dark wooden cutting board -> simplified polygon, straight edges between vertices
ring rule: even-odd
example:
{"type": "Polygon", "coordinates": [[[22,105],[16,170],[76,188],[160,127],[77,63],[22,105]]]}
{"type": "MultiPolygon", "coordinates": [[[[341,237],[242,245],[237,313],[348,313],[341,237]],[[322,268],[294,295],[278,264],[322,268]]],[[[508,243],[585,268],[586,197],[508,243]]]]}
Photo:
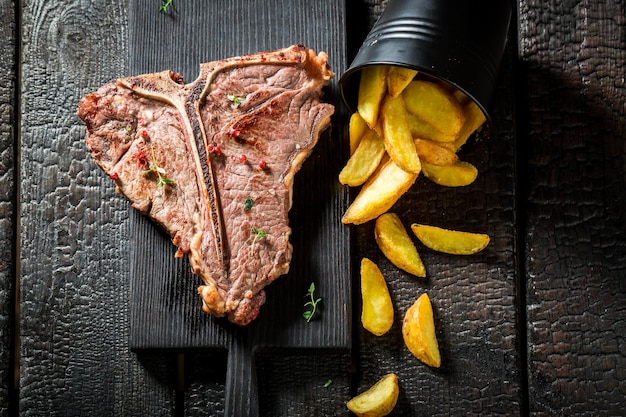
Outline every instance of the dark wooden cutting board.
{"type": "MultiPolygon", "coordinates": [[[[349,230],[339,222],[348,202],[347,191],[338,184],[337,177],[346,152],[342,134],[342,112],[335,79],[326,93],[325,99],[338,105],[332,129],[323,134],[317,147],[296,176],[290,222],[292,233],[293,257],[289,274],[280,278],[267,288],[267,301],[257,319],[247,327],[241,328],[203,313],[196,289],[202,281],[191,273],[187,259],[174,259],[175,248],[166,235],[145,217],[135,212],[131,214],[130,240],[131,244],[130,344],[133,349],[223,348],[228,350],[225,414],[229,416],[253,416],[258,414],[257,393],[253,356],[259,348],[278,347],[349,349],[351,338],[351,283],[349,230]],[[309,323],[303,319],[305,296],[311,282],[316,285],[315,295],[322,298],[320,314],[309,323]]],[[[344,1],[312,0],[276,0],[248,1],[242,0],[174,1],[167,14],[155,13],[159,6],[157,1],[137,0],[131,2],[129,15],[130,69],[133,75],[170,69],[184,75],[187,83],[196,78],[201,63],[233,56],[282,48],[299,42],[315,50],[328,52],[331,67],[339,77],[346,65],[344,1]]]]}

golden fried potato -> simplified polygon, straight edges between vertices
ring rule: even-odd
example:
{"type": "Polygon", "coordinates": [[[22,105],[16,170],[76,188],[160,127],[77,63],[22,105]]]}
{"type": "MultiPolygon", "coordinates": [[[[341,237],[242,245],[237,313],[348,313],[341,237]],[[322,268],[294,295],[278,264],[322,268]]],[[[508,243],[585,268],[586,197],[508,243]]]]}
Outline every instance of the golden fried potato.
{"type": "Polygon", "coordinates": [[[464,105],[463,110],[465,117],[465,121],[454,143],[454,151],[458,150],[463,145],[464,145],[471,135],[486,122],[486,118],[484,114],[477,104],[470,100],[464,105]]]}
{"type": "Polygon", "coordinates": [[[359,145],[342,170],[339,175],[339,179],[340,183],[351,186],[357,186],[361,185],[368,179],[378,166],[385,153],[385,149],[382,138],[377,134],[375,130],[367,128],[366,132],[361,139],[359,145]]]}
{"type": "Polygon", "coordinates": [[[390,66],[388,70],[387,84],[388,92],[391,97],[396,97],[400,95],[404,89],[413,79],[417,73],[417,71],[409,68],[397,66],[390,66]]]}
{"type": "Polygon", "coordinates": [[[489,244],[490,240],[489,236],[485,234],[467,232],[445,229],[434,226],[418,224],[412,224],[411,228],[416,237],[426,246],[433,250],[450,254],[459,255],[468,255],[477,253],[484,249],[489,244]]]}
{"type": "Polygon", "coordinates": [[[423,139],[416,139],[414,143],[421,162],[422,161],[432,165],[443,166],[450,166],[455,164],[458,160],[457,154],[444,146],[440,146],[437,142],[423,139]]]}
{"type": "Polygon", "coordinates": [[[377,382],[370,388],[347,402],[347,408],[358,417],[382,417],[388,415],[392,411],[396,404],[399,396],[399,388],[397,376],[392,373],[386,375],[377,382]]]}
{"type": "Polygon", "coordinates": [[[379,247],[385,256],[397,267],[409,273],[419,277],[426,277],[426,270],[414,244],[407,232],[398,216],[394,213],[385,213],[377,218],[375,224],[375,239],[379,247]]]}
{"type": "Polygon", "coordinates": [[[462,161],[457,161],[454,165],[448,166],[442,166],[432,165],[422,161],[422,171],[427,178],[437,184],[449,187],[457,187],[469,185],[475,180],[478,174],[478,170],[470,163],[462,161]]]}
{"type": "Polygon", "coordinates": [[[441,358],[436,335],[432,305],[427,294],[423,293],[407,311],[403,320],[402,332],[405,344],[411,353],[418,359],[427,365],[432,367],[439,368],[441,364],[441,358]]]}
{"type": "Polygon", "coordinates": [[[342,218],[342,223],[347,224],[361,224],[374,219],[388,210],[413,184],[417,178],[418,174],[409,173],[400,168],[390,159],[385,158],[378,169],[366,182],[342,218]]]}
{"type": "Polygon", "coordinates": [[[361,321],[364,328],[375,335],[380,336],[388,332],[393,324],[394,318],[394,309],[388,288],[384,277],[376,264],[367,258],[363,258],[361,264],[360,269],[362,304],[362,308],[361,321]]]}
{"type": "Polygon", "coordinates": [[[361,76],[357,101],[357,109],[362,118],[366,121],[369,126],[373,128],[377,123],[381,102],[387,90],[387,66],[377,65],[363,68],[361,71],[361,76]]]}
{"type": "Polygon", "coordinates": [[[463,125],[465,117],[461,106],[455,98],[444,88],[438,84],[433,82],[422,80],[414,80],[405,88],[402,94],[406,104],[406,109],[424,121],[430,124],[439,131],[449,136],[456,136],[463,125]]]}
{"type": "Polygon", "coordinates": [[[421,169],[420,161],[413,138],[406,119],[406,112],[403,100],[399,97],[394,98],[388,97],[383,101],[381,114],[383,134],[383,140],[387,153],[394,162],[401,168],[410,173],[418,173],[421,169]]]}
{"type": "Polygon", "coordinates": [[[368,128],[367,123],[363,119],[358,112],[354,112],[350,117],[349,128],[350,155],[352,155],[358,146],[358,144],[368,128]]]}
{"type": "Polygon", "coordinates": [[[463,106],[468,102],[471,101],[470,97],[467,95],[462,91],[456,88],[455,88],[453,92],[453,95],[459,103],[463,106]]]}
{"type": "Polygon", "coordinates": [[[413,138],[426,139],[444,143],[454,143],[457,137],[456,135],[445,135],[430,125],[411,113],[407,112],[407,121],[413,138]]]}

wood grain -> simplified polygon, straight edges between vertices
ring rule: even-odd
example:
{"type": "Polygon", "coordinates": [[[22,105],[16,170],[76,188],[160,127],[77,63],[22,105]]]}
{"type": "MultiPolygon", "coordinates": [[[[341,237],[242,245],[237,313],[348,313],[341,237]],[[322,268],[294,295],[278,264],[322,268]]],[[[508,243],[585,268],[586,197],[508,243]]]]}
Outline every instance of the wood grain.
{"type": "Polygon", "coordinates": [[[14,2],[0,2],[0,37],[3,41],[0,45],[0,71],[3,75],[0,79],[0,417],[6,417],[14,408],[12,392],[14,374],[13,370],[14,358],[15,282],[15,232],[17,216],[16,197],[16,159],[15,103],[16,99],[16,15],[14,2]]]}
{"type": "Polygon", "coordinates": [[[523,64],[524,89],[528,92],[524,105],[528,112],[525,124],[527,164],[526,245],[529,397],[530,414],[534,416],[605,416],[623,415],[626,380],[626,280],[626,141],[626,91],[624,87],[626,49],[625,8],[623,2],[567,2],[523,2],[520,11],[520,54],[523,64]]]}
{"type": "MultiPolygon", "coordinates": [[[[387,336],[373,337],[358,327],[358,288],[354,308],[355,343],[351,352],[262,348],[255,355],[260,415],[348,415],[344,401],[390,371],[399,373],[401,395],[394,415],[445,415],[622,416],[626,382],[626,210],[626,88],[626,24],[624,2],[520,0],[517,32],[513,32],[500,78],[495,113],[496,128],[491,138],[468,147],[461,156],[479,167],[479,182],[463,190],[443,190],[421,178],[409,195],[394,208],[407,225],[415,220],[491,233],[493,241],[482,255],[462,258],[437,254],[419,247],[430,277],[419,281],[392,268],[372,241],[372,225],[353,228],[351,253],[353,265],[366,255],[377,262],[387,277],[397,311],[397,322],[387,336]],[[399,321],[411,302],[426,290],[432,298],[444,365],[436,371],[418,363],[402,345],[399,321]]],[[[83,127],[74,114],[79,97],[118,76],[172,68],[193,79],[198,63],[231,55],[233,46],[250,53],[292,39],[276,29],[292,13],[277,0],[269,1],[275,10],[243,8],[243,0],[228,3],[219,13],[231,13],[243,22],[244,36],[229,39],[243,27],[227,27],[217,35],[211,22],[219,22],[223,14],[203,20],[196,2],[175,2],[174,14],[158,14],[159,2],[144,2],[136,12],[128,2],[30,1],[0,3],[0,70],[9,75],[0,79],[0,417],[31,416],[223,415],[229,406],[226,397],[228,352],[224,348],[187,350],[185,354],[130,350],[132,233],[136,216],[87,155],[83,127]],[[13,309],[15,272],[20,280],[21,335],[19,404],[10,405],[13,309]],[[141,27],[157,23],[165,29],[132,44],[129,20],[146,19],[141,27]],[[177,24],[190,27],[188,36],[171,36],[177,24]],[[19,75],[13,47],[21,41],[19,75]],[[151,57],[147,62],[132,61],[133,56],[151,57]],[[12,202],[19,189],[19,210],[12,202]]],[[[348,53],[353,53],[386,5],[388,0],[347,0],[348,53]]],[[[296,23],[303,43],[317,38],[327,28],[311,26],[310,15],[301,12],[296,23]]],[[[163,238],[155,228],[144,228],[155,234],[138,238],[163,238]]],[[[169,290],[187,292],[189,282],[169,290]]],[[[186,265],[177,263],[171,273],[178,274],[186,265]]],[[[345,51],[330,49],[328,55],[337,56],[345,51]]],[[[322,14],[323,1],[312,1],[322,14]]],[[[327,18],[338,20],[329,6],[327,18]]],[[[155,320],[152,330],[163,331],[155,320]]]]}
{"type": "Polygon", "coordinates": [[[78,101],[83,95],[126,71],[128,62],[127,2],[60,2],[34,1],[22,3],[22,59],[21,179],[21,243],[20,247],[21,325],[20,413],[25,416],[54,415],[92,416],[101,415],[171,415],[174,405],[176,364],[163,355],[153,354],[138,357],[130,351],[128,343],[128,212],[126,202],[104,183],[108,181],[91,160],[84,145],[85,129],[75,115],[78,101]]]}
{"type": "MultiPolygon", "coordinates": [[[[272,345],[347,346],[349,297],[349,240],[339,220],[347,199],[347,193],[338,186],[336,176],[342,162],[342,143],[338,134],[341,127],[335,123],[332,135],[325,132],[313,153],[295,177],[294,190],[294,204],[290,213],[291,239],[294,253],[289,274],[279,279],[271,286],[267,304],[262,307],[260,316],[250,328],[257,334],[259,343],[272,345]],[[306,325],[301,318],[302,306],[301,299],[311,282],[316,282],[319,295],[325,298],[326,316],[338,318],[335,322],[327,321],[323,327],[306,325]]],[[[179,5],[167,16],[151,16],[148,1],[131,2],[131,71],[136,74],[170,69],[185,74],[188,81],[194,79],[201,63],[237,55],[277,49],[300,43],[317,51],[326,51],[329,55],[331,68],[339,74],[345,67],[345,38],[336,32],[345,26],[342,2],[310,1],[304,6],[294,7],[283,1],[230,1],[192,2],[179,5]],[[190,34],[188,27],[198,28],[190,34]],[[268,36],[253,36],[259,32],[268,36]]],[[[131,295],[133,299],[131,344],[135,349],[226,346],[231,327],[202,313],[196,289],[201,281],[190,273],[187,260],[173,259],[174,249],[167,238],[151,224],[140,216],[132,215],[131,220],[132,256],[131,295]],[[150,323],[158,323],[155,329],[150,323]]],[[[325,99],[337,102],[336,81],[333,81],[325,99]]],[[[335,120],[341,118],[341,109],[338,105],[335,120]]]]}
{"type": "MultiPolygon", "coordinates": [[[[346,206],[348,194],[337,184],[336,177],[341,165],[345,142],[341,142],[341,125],[335,124],[331,132],[323,133],[318,145],[296,176],[294,184],[294,204],[290,212],[291,241],[294,251],[289,274],[280,278],[267,289],[268,299],[257,319],[245,328],[239,329],[222,319],[215,319],[202,312],[196,289],[200,279],[191,274],[187,259],[173,259],[174,249],[167,237],[145,218],[135,213],[131,214],[131,347],[139,349],[168,348],[219,348],[228,350],[225,387],[224,412],[227,416],[258,415],[257,379],[254,367],[256,351],[260,348],[296,346],[314,348],[338,348],[346,350],[350,347],[350,285],[349,234],[340,222],[340,216],[346,206]],[[302,317],[304,296],[311,281],[316,284],[317,294],[324,299],[322,319],[307,323],[302,317]]],[[[303,4],[271,0],[257,2],[224,0],[210,2],[189,2],[177,4],[168,14],[154,17],[148,1],[130,2],[130,70],[135,74],[171,69],[184,75],[188,83],[195,78],[201,63],[233,56],[277,49],[300,43],[317,51],[328,52],[331,69],[340,74],[346,66],[345,35],[340,32],[345,25],[343,1],[309,1],[303,4]]],[[[203,397],[186,397],[185,409],[194,410],[201,407],[188,402],[200,398],[214,404],[207,394],[203,397]]],[[[326,99],[337,103],[336,79],[328,89],[326,99]]],[[[335,120],[343,115],[338,105],[335,120]]]]}

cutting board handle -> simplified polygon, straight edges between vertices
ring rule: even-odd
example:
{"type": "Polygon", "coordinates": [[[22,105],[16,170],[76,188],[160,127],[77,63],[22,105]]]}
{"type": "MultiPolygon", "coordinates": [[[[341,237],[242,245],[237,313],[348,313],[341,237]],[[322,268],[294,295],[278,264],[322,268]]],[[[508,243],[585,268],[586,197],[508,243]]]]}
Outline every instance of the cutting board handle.
{"type": "Polygon", "coordinates": [[[253,349],[241,338],[234,336],[231,341],[228,352],[228,358],[225,387],[225,417],[259,417],[259,411],[257,382],[253,349]]]}

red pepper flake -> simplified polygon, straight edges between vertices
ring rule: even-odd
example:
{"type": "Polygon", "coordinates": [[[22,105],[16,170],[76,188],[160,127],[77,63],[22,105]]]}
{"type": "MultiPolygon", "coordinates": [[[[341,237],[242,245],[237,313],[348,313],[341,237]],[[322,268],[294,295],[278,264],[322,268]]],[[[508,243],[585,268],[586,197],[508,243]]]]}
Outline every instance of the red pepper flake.
{"type": "Polygon", "coordinates": [[[242,164],[246,162],[247,160],[247,156],[244,154],[240,154],[239,156],[233,155],[230,156],[232,162],[238,162],[242,164]]]}
{"type": "Polygon", "coordinates": [[[111,175],[110,173],[110,177],[113,181],[117,181],[119,178],[119,176],[117,172],[113,172],[111,175]]]}
{"type": "Polygon", "coordinates": [[[145,126],[146,124],[145,118],[143,117],[139,117],[138,120],[138,124],[141,126],[145,126]]]}
{"type": "Polygon", "coordinates": [[[238,138],[239,137],[241,132],[238,130],[232,127],[231,127],[228,132],[228,134],[234,138],[238,138]]]}
{"type": "Polygon", "coordinates": [[[147,163],[145,152],[141,150],[140,150],[135,154],[135,158],[137,159],[137,164],[138,168],[146,168],[148,165],[148,161],[147,163]]]}
{"type": "Polygon", "coordinates": [[[267,167],[267,162],[264,160],[260,160],[258,164],[258,165],[261,170],[265,170],[267,167]]]}
{"type": "Polygon", "coordinates": [[[150,138],[149,137],[149,135],[147,131],[146,130],[142,130],[140,134],[141,138],[146,139],[150,138]]]}
{"type": "Polygon", "coordinates": [[[208,145],[207,149],[209,153],[212,153],[216,155],[220,155],[222,154],[222,150],[220,146],[214,145],[208,145]]]}

